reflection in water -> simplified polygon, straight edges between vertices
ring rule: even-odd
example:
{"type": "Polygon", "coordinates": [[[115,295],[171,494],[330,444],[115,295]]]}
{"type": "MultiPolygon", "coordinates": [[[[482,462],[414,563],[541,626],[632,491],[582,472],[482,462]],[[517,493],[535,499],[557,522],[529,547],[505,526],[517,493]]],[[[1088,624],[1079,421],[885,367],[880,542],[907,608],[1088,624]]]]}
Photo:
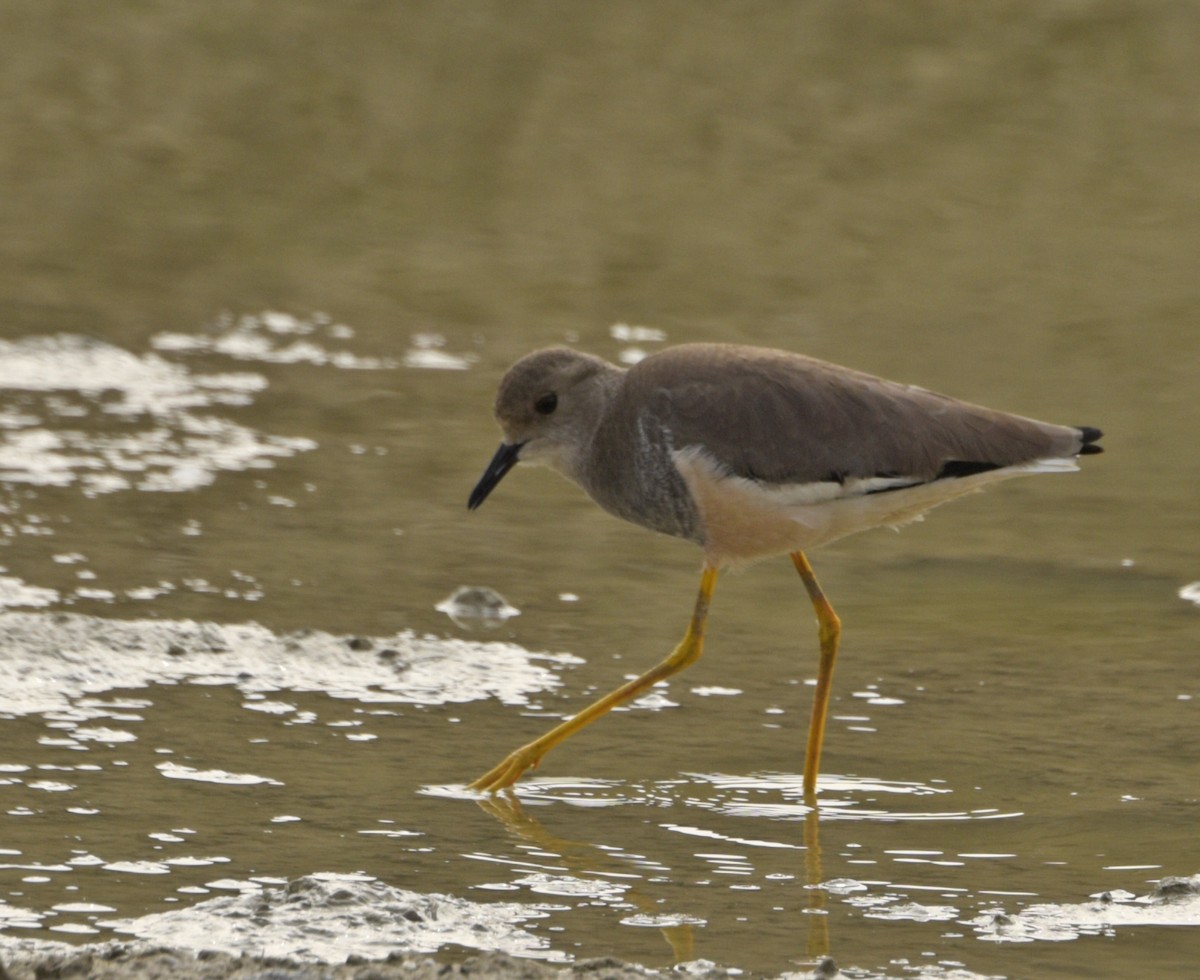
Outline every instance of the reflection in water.
{"type": "MultiPolygon", "coordinates": [[[[694,930],[705,926],[704,920],[678,914],[663,915],[659,907],[666,899],[655,896],[654,882],[659,879],[629,872],[630,862],[590,842],[568,839],[552,834],[522,806],[519,796],[541,805],[553,800],[579,802],[579,793],[603,788],[621,795],[619,784],[545,782],[537,779],[525,781],[518,790],[509,789],[498,794],[472,795],[483,810],[499,820],[513,838],[535,846],[540,857],[558,857],[571,875],[602,882],[599,892],[594,885],[584,887],[581,893],[612,903],[618,898],[635,906],[642,916],[622,919],[621,924],[657,925],[671,947],[676,965],[694,959],[696,946],[694,930]],[[614,886],[613,879],[622,879],[625,883],[614,886]]],[[[806,956],[823,976],[837,971],[830,958],[829,926],[820,842],[820,812],[815,794],[809,794],[805,805],[803,843],[805,853],[806,935],[806,956]]],[[[436,795],[465,796],[467,792],[457,787],[426,787],[425,791],[436,795]]],[[[796,846],[735,838],[723,838],[731,843],[781,847],[796,846]]],[[[551,893],[578,894],[579,888],[551,893]]],[[[681,784],[662,788],[668,795],[681,784]]],[[[664,824],[667,829],[685,829],[664,824]]],[[[524,878],[516,884],[530,884],[524,878]]]]}
{"type": "MultiPolygon", "coordinates": [[[[472,856],[527,872],[510,884],[536,893],[581,896],[620,908],[624,902],[636,905],[642,916],[622,923],[663,925],[657,909],[667,898],[655,894],[655,883],[673,880],[680,872],[592,844],[551,834],[528,808],[562,805],[589,810],[628,807],[672,814],[688,808],[759,823],[759,834],[750,837],[725,824],[703,826],[659,817],[656,826],[668,832],[725,846],[719,851],[698,850],[692,856],[711,865],[715,874],[743,879],[747,888],[755,875],[765,881],[788,881],[790,875],[759,871],[737,848],[768,853],[801,849],[804,853],[803,900],[794,906],[805,916],[806,961],[819,971],[833,972],[829,900],[835,897],[870,920],[917,923],[952,922],[962,917],[963,907],[931,901],[928,892],[968,900],[967,890],[952,885],[843,877],[826,879],[821,840],[821,821],[852,826],[865,822],[895,825],[1014,819],[1022,815],[992,808],[928,810],[907,810],[904,801],[949,795],[946,787],[829,775],[823,779],[820,806],[814,794],[804,795],[802,775],[774,773],[743,776],[691,774],[688,778],[644,784],[588,779],[532,778],[499,795],[481,796],[461,785],[426,786],[423,793],[439,798],[473,800],[504,825],[509,835],[534,848],[528,861],[478,854],[472,856]],[[802,844],[763,833],[773,827],[793,825],[802,822],[802,844]],[[884,809],[876,804],[880,796],[892,795],[898,804],[884,809]],[[650,866],[650,876],[638,871],[650,866]]],[[[994,860],[1015,855],[963,852],[954,860],[939,850],[894,848],[884,852],[896,868],[961,868],[968,860],[994,860]]],[[[664,933],[676,955],[694,955],[703,938],[693,933],[713,927],[704,917],[667,917],[673,931],[664,933]]],[[[697,886],[715,885],[716,880],[695,882],[697,886]]],[[[859,862],[878,866],[877,860],[859,862]]]]}
{"type": "MultiPolygon", "coordinates": [[[[508,791],[498,794],[488,794],[477,799],[479,806],[502,823],[510,835],[537,848],[540,856],[560,858],[569,874],[586,880],[581,894],[618,906],[625,904],[634,906],[641,915],[621,919],[624,925],[657,926],[670,946],[675,964],[694,960],[694,927],[704,925],[703,921],[676,914],[663,914],[659,906],[661,899],[654,897],[650,883],[642,873],[630,873],[630,863],[588,842],[567,839],[551,834],[539,821],[524,810],[515,794],[508,791]]],[[[556,886],[550,894],[580,894],[580,889],[561,890],[561,877],[556,873],[556,886]]],[[[546,887],[542,885],[532,889],[541,892],[546,887]]],[[[522,879],[517,884],[529,884],[528,880],[522,879]]]]}
{"type": "Polygon", "coordinates": [[[806,884],[809,896],[808,913],[810,917],[808,926],[807,947],[808,956],[822,966],[827,967],[821,972],[828,972],[828,963],[820,962],[830,955],[830,941],[828,915],[825,906],[826,897],[819,832],[820,810],[815,792],[806,796],[807,812],[804,819],[804,833],[806,884]]]}
{"type": "MultiPolygon", "coordinates": [[[[476,798],[479,806],[501,822],[513,837],[533,845],[548,856],[560,858],[571,874],[604,881],[604,890],[612,888],[611,878],[632,879],[629,883],[617,886],[620,898],[636,907],[642,915],[621,919],[623,925],[657,926],[671,948],[675,964],[693,961],[696,953],[695,929],[704,927],[705,921],[681,914],[663,914],[659,907],[664,899],[655,896],[654,880],[642,874],[629,874],[629,862],[618,861],[612,853],[591,843],[568,839],[552,834],[535,818],[526,812],[515,793],[509,790],[498,794],[489,794],[476,798]]],[[[808,959],[819,965],[829,956],[829,933],[822,877],[819,835],[819,814],[814,797],[805,821],[804,838],[808,921],[806,950],[808,959]]],[[[600,897],[593,887],[587,887],[584,894],[600,897]]]]}

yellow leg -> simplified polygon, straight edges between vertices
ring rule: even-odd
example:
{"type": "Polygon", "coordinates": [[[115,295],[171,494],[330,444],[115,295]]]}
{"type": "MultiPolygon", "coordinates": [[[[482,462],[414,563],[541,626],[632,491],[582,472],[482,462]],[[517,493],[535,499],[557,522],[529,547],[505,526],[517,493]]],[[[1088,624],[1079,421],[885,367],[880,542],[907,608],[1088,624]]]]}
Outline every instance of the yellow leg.
{"type": "Polygon", "coordinates": [[[638,695],[659,681],[676,673],[694,662],[701,654],[708,609],[717,578],[717,568],[706,565],[703,570],[699,593],[691,620],[684,638],[669,656],[650,670],[598,700],[573,717],[561,723],[537,739],[515,750],[494,768],[470,784],[469,788],[490,793],[513,785],[524,772],[537,766],[548,751],[613,708],[638,695]]]}
{"type": "Polygon", "coordinates": [[[802,579],[813,605],[819,625],[820,655],[817,682],[810,722],[803,781],[803,789],[806,797],[815,793],[833,674],[841,628],[840,620],[823,592],[805,555],[798,550],[790,555],[802,579]]]}

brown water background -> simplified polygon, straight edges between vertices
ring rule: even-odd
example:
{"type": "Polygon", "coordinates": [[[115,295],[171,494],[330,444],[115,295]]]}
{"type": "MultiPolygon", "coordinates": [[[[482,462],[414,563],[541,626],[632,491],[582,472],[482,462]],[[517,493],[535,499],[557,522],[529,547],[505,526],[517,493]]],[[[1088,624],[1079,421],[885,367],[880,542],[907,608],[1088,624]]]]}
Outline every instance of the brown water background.
{"type": "MultiPolygon", "coordinates": [[[[789,563],[766,563],[720,581],[704,660],[663,692],[676,706],[624,712],[549,758],[537,815],[549,839],[620,853],[658,911],[694,922],[695,955],[762,974],[799,968],[812,918],[823,918],[839,964],[904,975],[926,968],[1011,976],[1186,975],[1198,925],[1086,926],[1005,943],[975,917],[1047,903],[1060,910],[1111,888],[1145,894],[1160,877],[1200,872],[1200,610],[1186,587],[1199,579],[1200,7],[1154,2],[924,3],[218,3],[9,4],[0,22],[0,359],[34,366],[3,375],[5,566],[19,608],[37,588],[53,610],[385,636],[401,631],[501,640],[583,658],[526,709],[484,700],[410,707],[368,722],[373,741],[291,737],[228,685],[152,687],[136,743],[92,749],[131,764],[94,777],[95,821],[36,791],[2,809],[0,846],[51,865],[75,847],[152,859],[150,833],[185,822],[232,862],[231,877],[361,870],[398,886],[483,900],[538,901],[539,887],[509,873],[534,845],[453,792],[510,747],[666,653],[681,635],[699,576],[695,549],[615,522],[550,474],[516,472],[476,515],[464,503],[499,436],[488,414],[498,376],[522,352],[565,341],[610,358],[685,341],[732,341],[784,347],[1031,416],[1104,428],[1106,452],[1074,475],[1015,482],[945,509],[909,530],[861,535],[811,557],[846,626],[825,759],[832,815],[821,822],[822,880],[846,883],[812,916],[796,788],[816,652],[811,616],[789,563]],[[112,442],[154,411],[104,412],[112,387],[90,388],[77,334],[152,367],[173,365],[211,394],[203,415],[239,428],[215,448],[187,429],[154,461],[146,425],[120,465],[112,442]],[[433,607],[462,583],[495,587],[523,614],[486,634],[460,629],[433,607]],[[158,778],[152,756],[164,745],[198,769],[265,770],[286,788],[217,789],[158,778]],[[381,818],[410,828],[420,847],[360,833],[381,818]],[[302,813],[285,844],[262,837],[265,815],[302,813]],[[665,341],[627,341],[618,323],[660,330],[665,341]],[[251,466],[230,462],[242,433],[254,433],[251,466]],[[31,431],[65,439],[49,464],[31,431]],[[252,763],[257,738],[288,749],[252,763]],[[221,340],[254,338],[239,360],[221,340]]],[[[618,903],[562,900],[540,930],[563,953],[670,964],[672,948],[618,903]]],[[[168,907],[179,881],[113,872],[88,884],[93,899],[130,917],[168,907]]],[[[10,765],[61,765],[44,714],[14,712],[0,727],[10,765]]],[[[0,876],[0,899],[39,910],[64,901],[59,876],[33,883],[20,860],[0,876]]],[[[340,703],[311,692],[285,700],[336,721],[340,703]]]]}

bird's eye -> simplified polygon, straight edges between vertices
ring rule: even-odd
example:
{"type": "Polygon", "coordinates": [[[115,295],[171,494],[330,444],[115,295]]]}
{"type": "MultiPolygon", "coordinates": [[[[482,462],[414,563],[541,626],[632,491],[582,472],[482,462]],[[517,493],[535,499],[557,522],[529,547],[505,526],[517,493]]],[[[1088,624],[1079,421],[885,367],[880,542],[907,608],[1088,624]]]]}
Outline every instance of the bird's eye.
{"type": "Polygon", "coordinates": [[[535,409],[539,414],[546,415],[552,414],[555,410],[558,402],[557,395],[552,392],[540,397],[534,404],[535,409]]]}

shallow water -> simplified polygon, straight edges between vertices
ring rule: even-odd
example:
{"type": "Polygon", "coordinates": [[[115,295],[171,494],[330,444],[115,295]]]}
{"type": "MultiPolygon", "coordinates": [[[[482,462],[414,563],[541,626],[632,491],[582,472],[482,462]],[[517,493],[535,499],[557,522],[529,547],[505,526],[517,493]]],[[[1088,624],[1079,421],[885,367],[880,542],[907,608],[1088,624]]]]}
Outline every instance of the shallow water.
{"type": "Polygon", "coordinates": [[[115,8],[64,26],[48,11],[4,26],[21,43],[2,69],[24,97],[0,123],[8,187],[0,344],[0,944],[128,938],[321,957],[495,948],[557,962],[609,954],[658,967],[699,958],[758,975],[802,971],[828,952],[849,976],[1186,975],[1200,924],[1197,487],[1196,138],[1195,14],[1152,5],[1042,4],[964,13],[959,5],[698,12],[617,4],[571,10],[550,30],[529,10],[471,4],[334,14],[321,5],[229,10],[202,31],[186,4],[145,15],[133,33],[115,8]],[[726,339],[787,347],[1029,415],[1105,428],[1107,450],[1076,474],[1016,481],[946,508],[904,531],[863,534],[811,557],[845,625],[816,815],[799,786],[816,645],[810,608],[787,561],[722,576],[703,659],[686,673],[560,747],[512,798],[479,799],[463,788],[504,753],[663,656],[681,635],[699,579],[695,548],[617,523],[552,474],[516,471],[475,515],[464,500],[498,441],[489,402],[503,367],[528,348],[567,341],[620,361],[677,342],[726,339]],[[464,585],[499,593],[483,621],[449,600],[464,585]]]}

